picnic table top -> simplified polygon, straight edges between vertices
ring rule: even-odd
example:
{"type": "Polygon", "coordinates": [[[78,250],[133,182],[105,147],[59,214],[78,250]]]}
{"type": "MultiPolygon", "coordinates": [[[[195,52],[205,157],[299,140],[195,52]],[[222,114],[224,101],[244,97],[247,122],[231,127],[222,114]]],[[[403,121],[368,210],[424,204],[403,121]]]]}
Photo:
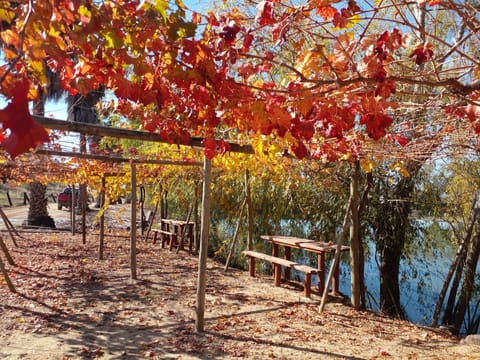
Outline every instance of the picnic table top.
{"type": "Polygon", "coordinates": [[[188,222],[183,220],[175,219],[167,219],[163,218],[165,219],[161,219],[161,222],[168,224],[177,225],[182,225],[191,224],[195,224],[192,222],[188,222]]]}
{"type": "MultiPolygon", "coordinates": [[[[290,236],[276,235],[262,235],[261,238],[270,242],[274,244],[294,248],[305,249],[305,250],[317,253],[332,252],[336,251],[337,245],[331,242],[328,243],[315,240],[295,237],[290,236]]],[[[340,249],[342,251],[348,251],[350,248],[347,246],[342,245],[340,249]]]]}

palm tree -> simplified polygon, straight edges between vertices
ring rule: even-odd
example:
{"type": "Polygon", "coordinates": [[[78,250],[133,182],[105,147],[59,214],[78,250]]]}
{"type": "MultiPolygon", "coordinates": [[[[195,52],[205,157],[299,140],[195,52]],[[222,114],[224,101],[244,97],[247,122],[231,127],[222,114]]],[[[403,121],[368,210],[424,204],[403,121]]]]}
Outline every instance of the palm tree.
{"type": "MultiPolygon", "coordinates": [[[[68,107],[67,114],[67,120],[69,121],[93,124],[99,124],[99,118],[96,109],[96,105],[104,95],[104,88],[100,87],[99,89],[92,91],[85,96],[79,94],[67,96],[67,103],[68,107]]],[[[78,202],[78,206],[82,206],[82,204],[86,203],[86,186],[82,184],[80,187],[80,201],[78,202]]],[[[80,152],[87,152],[87,139],[84,134],[80,134],[80,152]]],[[[99,139],[92,139],[98,143],[99,139]]]]}
{"type": "MultiPolygon", "coordinates": [[[[30,186],[29,208],[27,222],[28,226],[42,226],[55,228],[55,223],[53,218],[49,216],[47,207],[48,203],[46,192],[46,185],[36,181],[33,181],[30,186]]],[[[45,116],[45,104],[47,100],[53,100],[58,101],[63,96],[64,92],[60,87],[58,79],[58,75],[49,70],[48,66],[46,66],[46,74],[49,85],[45,88],[41,88],[39,100],[35,101],[33,107],[33,114],[40,116],[45,116]]]]}

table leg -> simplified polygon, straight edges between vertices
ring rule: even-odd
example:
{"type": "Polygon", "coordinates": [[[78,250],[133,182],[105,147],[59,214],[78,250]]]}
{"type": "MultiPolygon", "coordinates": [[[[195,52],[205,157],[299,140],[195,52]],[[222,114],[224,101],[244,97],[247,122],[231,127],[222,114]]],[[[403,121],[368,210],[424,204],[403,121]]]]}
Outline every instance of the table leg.
{"type": "Polygon", "coordinates": [[[185,234],[184,231],[185,225],[181,224],[183,225],[179,225],[177,229],[178,246],[180,247],[180,250],[184,250],[184,244],[182,234],[186,235],[185,234]]]}
{"type": "MultiPolygon", "coordinates": [[[[279,249],[279,245],[274,243],[272,245],[272,256],[277,257],[278,257],[279,249]]],[[[275,280],[276,281],[277,281],[275,275],[275,270],[273,276],[275,280]]]]}
{"type": "MultiPolygon", "coordinates": [[[[285,253],[284,258],[287,260],[291,260],[291,248],[289,247],[285,247],[285,253]]],[[[285,267],[284,272],[284,276],[286,280],[289,280],[290,278],[290,268],[285,267]]]]}
{"type": "Polygon", "coordinates": [[[319,272],[318,277],[318,287],[320,294],[324,294],[323,293],[325,286],[325,256],[323,252],[317,255],[318,267],[319,272]]]}
{"type": "Polygon", "coordinates": [[[272,256],[277,257],[278,257],[279,249],[279,245],[274,243],[273,245],[272,243],[272,256]]]}

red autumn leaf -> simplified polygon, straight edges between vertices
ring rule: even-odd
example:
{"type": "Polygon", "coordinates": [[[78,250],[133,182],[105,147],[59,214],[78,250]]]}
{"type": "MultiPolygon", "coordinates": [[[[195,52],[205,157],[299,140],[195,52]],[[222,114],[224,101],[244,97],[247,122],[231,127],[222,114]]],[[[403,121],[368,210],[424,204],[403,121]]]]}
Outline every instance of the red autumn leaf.
{"type": "Polygon", "coordinates": [[[387,115],[380,113],[370,113],[362,116],[361,123],[366,126],[367,133],[369,137],[375,140],[379,140],[380,138],[384,137],[386,133],[385,129],[392,124],[392,119],[387,115]]]}
{"type": "Polygon", "coordinates": [[[341,12],[339,12],[337,11],[334,15],[332,23],[337,27],[340,28],[345,28],[348,23],[348,19],[349,19],[351,15],[348,11],[347,9],[342,9],[341,12]]]}
{"type": "Polygon", "coordinates": [[[308,154],[308,150],[304,144],[303,143],[299,143],[299,144],[295,146],[291,146],[291,149],[294,153],[297,158],[301,159],[305,158],[308,154]]]}
{"type": "Polygon", "coordinates": [[[0,121],[3,125],[3,129],[9,129],[10,133],[3,141],[3,145],[7,152],[14,158],[19,155],[38,145],[49,141],[49,137],[47,131],[35,122],[29,111],[27,94],[28,94],[30,84],[27,79],[22,79],[17,85],[13,91],[12,96],[8,105],[4,109],[0,110],[0,121]]]}
{"type": "Polygon", "coordinates": [[[233,20],[230,20],[227,24],[223,26],[219,35],[222,39],[223,38],[228,45],[233,45],[235,42],[237,34],[240,30],[241,29],[239,25],[233,20]]]}
{"type": "Polygon", "coordinates": [[[257,14],[255,18],[255,19],[259,24],[260,26],[271,25],[275,23],[273,8],[272,2],[270,1],[262,1],[256,6],[257,10],[257,14]]]}
{"type": "Polygon", "coordinates": [[[208,159],[212,159],[218,154],[217,147],[217,143],[215,139],[213,138],[207,138],[203,140],[204,150],[205,155],[207,158],[208,159]]]}
{"type": "Polygon", "coordinates": [[[431,44],[427,42],[428,43],[417,45],[410,55],[410,57],[415,57],[415,62],[418,66],[424,63],[429,60],[433,56],[433,52],[431,49],[431,44]]]}
{"type": "Polygon", "coordinates": [[[252,43],[254,39],[253,35],[252,35],[248,33],[246,34],[245,35],[243,40],[242,51],[244,52],[248,52],[252,43]]]}
{"type": "Polygon", "coordinates": [[[386,135],[385,138],[388,141],[397,142],[400,146],[404,147],[409,141],[406,137],[396,134],[398,135],[386,135]]]}
{"type": "Polygon", "coordinates": [[[218,141],[218,143],[219,153],[223,155],[224,154],[228,151],[230,150],[230,144],[222,139],[218,141]]]}

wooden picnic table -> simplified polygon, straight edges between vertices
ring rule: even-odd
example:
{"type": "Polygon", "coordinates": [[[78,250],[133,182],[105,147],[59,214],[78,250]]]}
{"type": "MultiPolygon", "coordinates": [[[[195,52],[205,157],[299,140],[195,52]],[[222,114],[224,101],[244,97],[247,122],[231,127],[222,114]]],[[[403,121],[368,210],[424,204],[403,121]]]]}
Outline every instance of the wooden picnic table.
{"type": "MultiPolygon", "coordinates": [[[[189,251],[192,252],[193,245],[194,239],[194,222],[188,222],[183,220],[175,219],[168,219],[164,218],[160,220],[160,230],[166,233],[175,234],[175,237],[171,237],[169,248],[172,249],[174,240],[181,241],[181,235],[184,234],[186,242],[188,245],[189,251]]],[[[183,243],[181,248],[183,250],[183,243]]]]}
{"type": "MultiPolygon", "coordinates": [[[[337,247],[336,244],[317,241],[316,240],[293,237],[289,236],[275,235],[262,235],[261,238],[271,243],[272,245],[272,256],[279,257],[279,248],[280,246],[284,247],[284,258],[287,260],[291,260],[291,249],[294,248],[300,249],[317,254],[318,266],[319,273],[318,276],[318,288],[321,294],[323,293],[325,286],[325,253],[334,253],[337,247]]],[[[334,273],[334,277],[332,279],[332,293],[339,294],[339,267],[337,266],[334,273]]],[[[290,276],[290,269],[285,267],[285,277],[287,280],[290,276]]],[[[349,246],[342,246],[340,251],[349,251],[349,246]]]]}

